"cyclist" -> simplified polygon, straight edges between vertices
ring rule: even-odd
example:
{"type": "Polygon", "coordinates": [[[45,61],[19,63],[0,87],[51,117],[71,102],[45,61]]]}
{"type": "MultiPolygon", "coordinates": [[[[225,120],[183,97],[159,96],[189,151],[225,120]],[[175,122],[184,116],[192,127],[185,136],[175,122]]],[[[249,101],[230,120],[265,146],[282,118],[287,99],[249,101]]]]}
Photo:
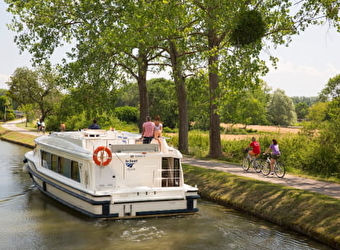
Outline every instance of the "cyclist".
{"type": "Polygon", "coordinates": [[[281,153],[280,152],[278,143],[276,139],[272,139],[272,143],[269,147],[265,152],[264,154],[265,154],[271,151],[271,160],[270,164],[271,170],[270,174],[274,175],[274,166],[276,162],[276,160],[280,157],[281,153]]]}
{"type": "Polygon", "coordinates": [[[250,155],[254,158],[256,158],[260,155],[261,151],[260,144],[261,143],[257,142],[255,137],[252,137],[252,141],[249,146],[249,147],[245,149],[245,150],[249,149],[247,150],[252,149],[247,153],[250,155]]]}

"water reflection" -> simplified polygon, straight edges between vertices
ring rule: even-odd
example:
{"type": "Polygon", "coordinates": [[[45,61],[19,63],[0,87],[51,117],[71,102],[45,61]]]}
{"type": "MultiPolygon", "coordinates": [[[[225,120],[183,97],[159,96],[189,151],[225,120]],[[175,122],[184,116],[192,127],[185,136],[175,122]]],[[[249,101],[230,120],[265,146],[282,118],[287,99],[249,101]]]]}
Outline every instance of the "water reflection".
{"type": "Polygon", "coordinates": [[[99,249],[115,249],[124,250],[137,249],[188,250],[192,249],[196,250],[245,249],[329,249],[329,248],[294,233],[287,231],[258,219],[238,212],[232,209],[202,200],[199,201],[200,212],[192,216],[172,217],[145,219],[108,221],[90,219],[78,214],[39,192],[33,185],[28,176],[21,171],[23,155],[28,149],[0,141],[0,147],[5,150],[0,151],[1,171],[0,176],[1,180],[0,187],[0,249],[70,249],[74,250],[99,249]]]}

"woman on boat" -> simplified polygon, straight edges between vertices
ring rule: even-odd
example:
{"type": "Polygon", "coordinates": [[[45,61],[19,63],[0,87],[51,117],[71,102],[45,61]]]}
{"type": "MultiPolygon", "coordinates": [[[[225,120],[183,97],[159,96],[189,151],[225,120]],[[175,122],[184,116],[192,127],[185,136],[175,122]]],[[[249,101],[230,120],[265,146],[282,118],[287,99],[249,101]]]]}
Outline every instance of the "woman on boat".
{"type": "Polygon", "coordinates": [[[162,135],[163,124],[160,121],[160,116],[156,116],[155,119],[154,123],[155,125],[154,139],[155,137],[156,139],[161,137],[162,135]]]}

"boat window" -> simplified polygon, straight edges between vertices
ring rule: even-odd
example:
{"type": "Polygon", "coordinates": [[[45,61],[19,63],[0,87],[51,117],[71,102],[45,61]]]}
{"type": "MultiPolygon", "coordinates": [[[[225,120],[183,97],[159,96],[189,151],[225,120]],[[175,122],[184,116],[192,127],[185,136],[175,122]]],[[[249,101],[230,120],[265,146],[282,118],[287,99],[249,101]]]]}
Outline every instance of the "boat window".
{"type": "Polygon", "coordinates": [[[72,164],[72,168],[70,169],[72,169],[71,176],[72,179],[77,181],[80,182],[79,168],[78,164],[79,166],[78,162],[72,161],[71,164],[72,164]]]}
{"type": "Polygon", "coordinates": [[[51,154],[47,152],[43,151],[41,151],[41,156],[42,160],[41,158],[42,162],[41,163],[43,167],[50,169],[51,167],[51,154]]]}
{"type": "Polygon", "coordinates": [[[51,170],[52,170],[58,173],[59,172],[58,169],[58,157],[56,155],[52,154],[51,157],[51,170]]]}
{"type": "Polygon", "coordinates": [[[65,158],[49,153],[45,151],[41,151],[42,165],[44,167],[50,169],[55,172],[61,174],[66,177],[70,178],[76,181],[80,182],[79,165],[78,161],[73,161],[69,159],[65,158]]]}
{"type": "Polygon", "coordinates": [[[162,187],[180,186],[180,164],[179,159],[169,158],[162,158],[162,187]]]}
{"type": "Polygon", "coordinates": [[[61,157],[59,157],[60,161],[59,160],[60,168],[60,173],[65,176],[69,178],[71,178],[71,161],[72,160],[61,157]]]}

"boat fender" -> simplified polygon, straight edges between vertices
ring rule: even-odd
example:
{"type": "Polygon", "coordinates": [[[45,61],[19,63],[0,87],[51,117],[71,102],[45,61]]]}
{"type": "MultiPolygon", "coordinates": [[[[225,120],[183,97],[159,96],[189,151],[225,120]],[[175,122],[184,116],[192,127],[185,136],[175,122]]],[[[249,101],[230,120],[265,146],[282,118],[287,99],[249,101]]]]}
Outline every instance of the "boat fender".
{"type": "Polygon", "coordinates": [[[25,163],[23,166],[22,171],[25,173],[29,173],[28,168],[28,163],[25,163]]]}
{"type": "Polygon", "coordinates": [[[102,146],[100,146],[96,148],[93,153],[93,159],[96,164],[100,166],[105,166],[107,165],[111,162],[112,158],[112,153],[110,149],[106,147],[102,146]],[[104,159],[104,152],[106,152],[107,156],[105,162],[104,159]]]}

